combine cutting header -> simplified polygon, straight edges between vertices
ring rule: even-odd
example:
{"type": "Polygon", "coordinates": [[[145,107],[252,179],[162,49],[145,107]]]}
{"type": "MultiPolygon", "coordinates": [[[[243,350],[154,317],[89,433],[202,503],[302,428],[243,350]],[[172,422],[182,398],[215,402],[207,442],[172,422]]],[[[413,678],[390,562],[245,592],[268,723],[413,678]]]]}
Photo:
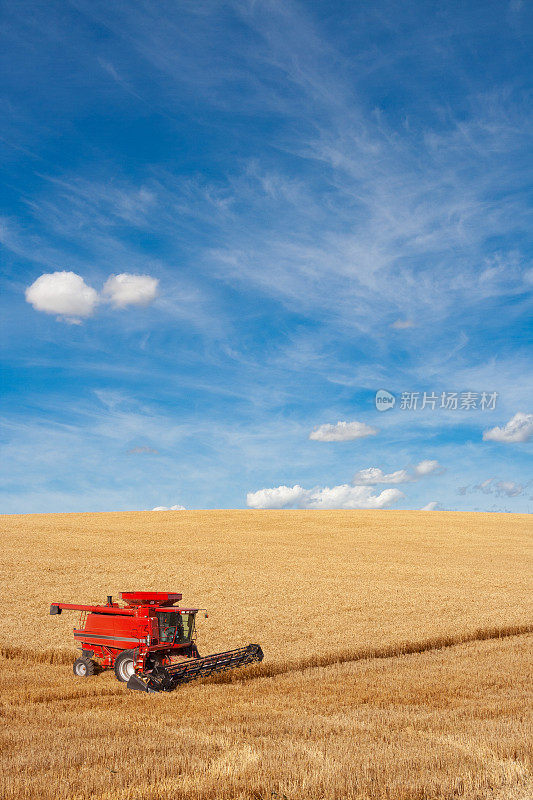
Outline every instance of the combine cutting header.
{"type": "Polygon", "coordinates": [[[82,655],[73,664],[74,675],[88,677],[103,669],[114,668],[117,679],[127,683],[128,688],[148,692],[171,691],[181,684],[195,679],[249,664],[264,659],[260,645],[254,644],[235,650],[200,657],[194,640],[196,614],[203,609],[175,607],[183,596],[177,593],[123,592],[120,597],[126,605],[121,605],[108,596],[106,605],[88,605],[53,603],[50,607],[50,615],[60,614],[64,610],[81,611],[78,625],[73,631],[75,640],[81,645],[82,655]]]}

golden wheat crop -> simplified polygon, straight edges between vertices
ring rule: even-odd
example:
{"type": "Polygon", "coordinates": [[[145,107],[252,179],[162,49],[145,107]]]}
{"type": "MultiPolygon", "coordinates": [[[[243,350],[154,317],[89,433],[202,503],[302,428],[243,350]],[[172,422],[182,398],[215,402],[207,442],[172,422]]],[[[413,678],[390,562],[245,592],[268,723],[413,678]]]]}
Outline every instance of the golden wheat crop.
{"type": "Polygon", "coordinates": [[[529,771],[531,763],[531,717],[524,702],[531,698],[531,636],[461,645],[450,650],[297,671],[280,676],[226,684],[190,684],[169,695],[151,696],[129,692],[109,674],[85,681],[75,680],[68,666],[50,667],[9,660],[1,664],[2,707],[8,723],[2,726],[2,766],[0,794],[6,800],[41,798],[45,800],[228,800],[232,799],[291,800],[446,800],[457,799],[530,800],[533,790],[529,771]]]}
{"type": "Polygon", "coordinates": [[[259,512],[223,511],[2,517],[0,672],[3,715],[1,797],[11,798],[141,800],[209,798],[431,800],[457,797],[529,800],[533,793],[530,777],[531,717],[527,712],[531,662],[531,569],[528,552],[528,516],[435,512],[259,512]],[[109,593],[135,589],[182,590],[185,603],[209,607],[210,619],[200,619],[198,645],[202,654],[257,640],[263,646],[266,661],[245,671],[186,686],[169,695],[150,696],[129,692],[108,673],[86,680],[73,677],[70,666],[75,613],[48,617],[49,602],[102,602],[109,593]]]}
{"type": "Polygon", "coordinates": [[[71,630],[77,619],[73,612],[50,618],[47,614],[49,602],[104,602],[108,593],[117,596],[121,590],[174,590],[183,592],[183,603],[209,607],[209,620],[199,619],[199,650],[205,652],[258,640],[269,662],[302,658],[362,647],[387,647],[442,635],[451,637],[485,628],[529,624],[532,617],[531,572],[527,554],[529,516],[521,515],[397,512],[220,511],[214,512],[161,512],[9,516],[1,518],[2,544],[0,600],[9,606],[13,598],[23,599],[27,608],[38,614],[4,614],[0,619],[0,641],[39,649],[68,647],[72,645],[71,630]]]}

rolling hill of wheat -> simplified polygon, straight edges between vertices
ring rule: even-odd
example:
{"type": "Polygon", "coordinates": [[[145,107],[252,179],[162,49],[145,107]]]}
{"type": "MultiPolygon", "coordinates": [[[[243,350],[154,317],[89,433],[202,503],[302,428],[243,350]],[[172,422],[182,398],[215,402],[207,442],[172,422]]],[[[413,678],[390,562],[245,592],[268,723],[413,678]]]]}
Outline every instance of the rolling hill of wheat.
{"type": "Polygon", "coordinates": [[[531,691],[531,562],[527,559],[531,520],[525,515],[467,514],[437,512],[294,512],[218,511],[2,516],[0,655],[3,715],[1,796],[8,798],[158,800],[164,798],[241,798],[426,800],[450,798],[527,800],[531,795],[531,716],[526,703],[531,691]],[[109,594],[142,589],[181,591],[187,604],[209,608],[209,620],[199,620],[198,646],[202,654],[255,641],[262,644],[266,661],[241,672],[186,686],[169,695],[151,696],[130,693],[108,673],[84,680],[72,676],[74,613],[49,617],[49,602],[101,602],[109,594]]]}

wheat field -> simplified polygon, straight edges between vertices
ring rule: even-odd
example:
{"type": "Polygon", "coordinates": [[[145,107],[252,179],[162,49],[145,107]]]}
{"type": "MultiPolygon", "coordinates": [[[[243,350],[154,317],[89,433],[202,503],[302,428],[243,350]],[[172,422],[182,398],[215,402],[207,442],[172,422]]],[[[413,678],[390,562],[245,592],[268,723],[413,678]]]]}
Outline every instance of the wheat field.
{"type": "Polygon", "coordinates": [[[525,515],[470,514],[439,512],[212,511],[2,516],[0,654],[3,725],[1,795],[6,798],[141,800],[210,798],[272,800],[358,800],[531,799],[531,682],[533,617],[531,603],[530,518],[525,515]],[[182,687],[172,694],[151,696],[130,692],[109,673],[85,680],[72,676],[74,613],[48,616],[49,602],[100,602],[122,590],[183,591],[185,604],[209,608],[209,620],[199,619],[198,646],[202,654],[257,641],[263,646],[265,662],[242,671],[182,687]]]}

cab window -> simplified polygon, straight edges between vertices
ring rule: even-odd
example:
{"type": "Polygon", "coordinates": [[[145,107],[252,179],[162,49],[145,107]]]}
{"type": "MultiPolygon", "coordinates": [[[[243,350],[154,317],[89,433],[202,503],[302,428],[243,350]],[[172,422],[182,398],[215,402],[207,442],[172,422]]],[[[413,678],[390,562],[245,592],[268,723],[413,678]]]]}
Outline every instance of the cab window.
{"type": "Polygon", "coordinates": [[[190,641],[193,632],[194,622],[194,614],[182,614],[178,612],[157,612],[159,623],[159,638],[162,643],[172,643],[176,644],[190,641]]]}

